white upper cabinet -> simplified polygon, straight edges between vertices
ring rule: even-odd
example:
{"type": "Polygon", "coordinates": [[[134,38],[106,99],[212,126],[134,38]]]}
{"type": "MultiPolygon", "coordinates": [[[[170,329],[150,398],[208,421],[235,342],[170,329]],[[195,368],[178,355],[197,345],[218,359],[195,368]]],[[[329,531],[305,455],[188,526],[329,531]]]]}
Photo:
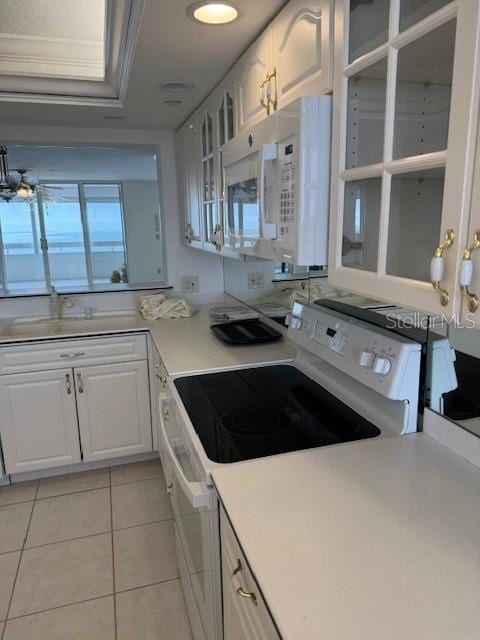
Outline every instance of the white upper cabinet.
{"type": "Polygon", "coordinates": [[[180,197],[185,219],[184,238],[187,245],[235,258],[239,254],[225,245],[224,231],[227,227],[224,220],[222,146],[237,134],[265,119],[277,109],[304,95],[330,93],[332,89],[333,0],[291,0],[258,38],[241,57],[233,68],[177,134],[177,149],[179,165],[180,197]]]}
{"type": "Polygon", "coordinates": [[[236,99],[238,111],[238,129],[242,130],[255,124],[266,117],[271,108],[267,102],[268,87],[264,83],[268,74],[273,71],[272,30],[269,26],[239,60],[234,70],[236,85],[236,99]]]}
{"type": "Polygon", "coordinates": [[[277,75],[277,99],[279,108],[302,96],[331,92],[332,78],[332,68],[330,51],[333,15],[329,0],[292,0],[272,23],[273,37],[273,65],[277,75]]]}
{"type": "Polygon", "coordinates": [[[203,229],[199,199],[199,163],[198,159],[200,154],[200,123],[198,115],[193,115],[179,131],[177,135],[176,145],[178,157],[178,171],[180,191],[179,193],[180,203],[184,214],[182,231],[184,240],[187,245],[197,248],[203,248],[203,229]]]}
{"type": "Polygon", "coordinates": [[[462,298],[458,280],[461,259],[468,233],[469,199],[478,112],[478,75],[479,9],[477,0],[373,0],[367,3],[357,0],[341,0],[336,3],[335,98],[337,103],[334,117],[329,278],[332,285],[428,312],[449,314],[459,311],[462,298]]]}

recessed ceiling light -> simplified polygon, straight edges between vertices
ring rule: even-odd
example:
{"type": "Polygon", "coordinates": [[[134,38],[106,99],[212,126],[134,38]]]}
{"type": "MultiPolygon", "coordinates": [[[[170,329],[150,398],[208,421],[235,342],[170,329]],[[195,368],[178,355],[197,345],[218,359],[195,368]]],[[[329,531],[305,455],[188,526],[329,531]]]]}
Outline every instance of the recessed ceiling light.
{"type": "Polygon", "coordinates": [[[164,105],[170,107],[176,107],[181,105],[183,101],[179,100],[175,100],[171,99],[173,100],[169,100],[163,101],[163,103],[164,105]]]}
{"type": "Polygon", "coordinates": [[[189,7],[187,11],[188,15],[197,21],[212,25],[220,25],[230,23],[239,17],[239,12],[237,8],[228,1],[224,0],[218,1],[202,0],[204,1],[196,2],[189,7]]]}
{"type": "Polygon", "coordinates": [[[165,81],[160,84],[160,90],[171,93],[179,93],[193,89],[194,85],[188,82],[178,81],[172,80],[174,81],[165,81]]]}
{"type": "Polygon", "coordinates": [[[127,116],[117,115],[106,115],[108,116],[103,116],[103,119],[106,120],[126,120],[127,118],[127,116]]]}

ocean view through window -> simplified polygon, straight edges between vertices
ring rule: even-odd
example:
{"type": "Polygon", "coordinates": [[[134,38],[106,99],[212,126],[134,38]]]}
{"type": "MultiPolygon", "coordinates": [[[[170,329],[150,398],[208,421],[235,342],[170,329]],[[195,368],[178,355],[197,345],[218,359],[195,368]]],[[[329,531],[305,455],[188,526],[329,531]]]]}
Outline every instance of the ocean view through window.
{"type": "Polygon", "coordinates": [[[0,202],[0,224],[2,255],[2,288],[9,293],[37,290],[47,290],[54,285],[58,290],[82,287],[91,288],[105,283],[128,283],[121,183],[62,183],[43,183],[33,197],[27,201],[0,202]]]}

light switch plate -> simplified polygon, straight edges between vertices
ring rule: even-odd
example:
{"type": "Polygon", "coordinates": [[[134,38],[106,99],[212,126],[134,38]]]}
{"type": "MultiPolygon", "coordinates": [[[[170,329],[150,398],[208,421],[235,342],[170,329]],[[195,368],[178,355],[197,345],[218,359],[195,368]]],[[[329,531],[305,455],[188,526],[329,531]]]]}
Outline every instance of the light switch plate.
{"type": "Polygon", "coordinates": [[[183,276],[181,280],[181,291],[184,293],[192,293],[199,292],[199,276],[183,276]]]}

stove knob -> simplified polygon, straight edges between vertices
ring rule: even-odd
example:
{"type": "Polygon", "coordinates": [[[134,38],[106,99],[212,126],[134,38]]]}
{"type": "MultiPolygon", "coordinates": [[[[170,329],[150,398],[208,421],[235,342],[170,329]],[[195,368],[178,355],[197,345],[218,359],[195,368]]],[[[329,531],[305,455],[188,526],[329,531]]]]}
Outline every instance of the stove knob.
{"type": "Polygon", "coordinates": [[[380,375],[384,375],[388,374],[391,368],[391,362],[388,358],[384,357],[376,357],[373,364],[373,368],[374,372],[380,375]]]}
{"type": "Polygon", "coordinates": [[[369,351],[362,351],[359,358],[359,365],[366,368],[372,368],[373,365],[375,360],[375,355],[373,352],[369,351]]]}

